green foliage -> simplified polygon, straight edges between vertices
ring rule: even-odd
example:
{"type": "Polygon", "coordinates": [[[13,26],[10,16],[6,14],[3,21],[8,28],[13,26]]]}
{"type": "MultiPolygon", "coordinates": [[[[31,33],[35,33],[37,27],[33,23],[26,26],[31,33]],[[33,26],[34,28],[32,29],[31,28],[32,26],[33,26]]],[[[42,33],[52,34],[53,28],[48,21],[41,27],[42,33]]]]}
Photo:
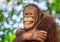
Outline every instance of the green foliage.
{"type": "Polygon", "coordinates": [[[0,10],[0,14],[2,14],[3,10],[0,10]]]}
{"type": "Polygon", "coordinates": [[[2,22],[4,17],[2,13],[3,11],[4,10],[0,10],[0,22],[2,22]]]}
{"type": "Polygon", "coordinates": [[[18,0],[17,3],[18,5],[22,4],[22,0],[18,0]]]}
{"type": "Polygon", "coordinates": [[[10,0],[6,0],[8,4],[10,1],[10,0]]]}
{"type": "Polygon", "coordinates": [[[39,0],[34,0],[36,2],[39,0]]]}
{"type": "Polygon", "coordinates": [[[57,12],[55,13],[60,13],[60,0],[54,0],[50,7],[52,9],[50,10],[55,10],[57,12]]]}
{"type": "Polygon", "coordinates": [[[5,28],[0,30],[1,31],[3,32],[3,35],[0,35],[1,37],[1,42],[13,42],[11,41],[15,38],[15,34],[12,32],[14,31],[9,28],[5,28]]]}
{"type": "Polygon", "coordinates": [[[10,18],[11,17],[13,16],[15,11],[14,11],[13,7],[12,10],[9,14],[10,18]]]}
{"type": "Polygon", "coordinates": [[[0,22],[2,22],[4,17],[1,13],[0,16],[0,22]]]}
{"type": "Polygon", "coordinates": [[[1,38],[2,38],[1,42],[12,42],[15,36],[13,33],[9,33],[5,35],[2,35],[1,38]]]}

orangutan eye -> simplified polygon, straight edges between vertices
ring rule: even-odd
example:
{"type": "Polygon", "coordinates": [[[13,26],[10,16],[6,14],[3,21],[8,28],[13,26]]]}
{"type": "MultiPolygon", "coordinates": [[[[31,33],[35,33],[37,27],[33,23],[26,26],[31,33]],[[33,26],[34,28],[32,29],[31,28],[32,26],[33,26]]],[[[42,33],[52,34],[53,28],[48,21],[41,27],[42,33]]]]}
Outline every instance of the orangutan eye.
{"type": "Polygon", "coordinates": [[[32,15],[32,13],[29,14],[32,15]]]}
{"type": "Polygon", "coordinates": [[[26,12],[25,15],[28,15],[26,12]]]}

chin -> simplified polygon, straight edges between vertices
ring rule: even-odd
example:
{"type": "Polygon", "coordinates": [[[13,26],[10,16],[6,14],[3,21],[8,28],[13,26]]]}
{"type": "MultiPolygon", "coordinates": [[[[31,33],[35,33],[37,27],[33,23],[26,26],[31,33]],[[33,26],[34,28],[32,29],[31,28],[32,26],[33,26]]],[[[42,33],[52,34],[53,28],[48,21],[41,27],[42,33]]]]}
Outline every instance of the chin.
{"type": "Polygon", "coordinates": [[[24,27],[26,30],[31,29],[34,27],[34,23],[30,25],[24,25],[24,27]]]}
{"type": "Polygon", "coordinates": [[[27,30],[32,28],[29,28],[25,27],[26,31],[27,30]]]}
{"type": "Polygon", "coordinates": [[[32,28],[32,26],[28,27],[29,26],[23,28],[25,28],[27,30],[32,28]]]}

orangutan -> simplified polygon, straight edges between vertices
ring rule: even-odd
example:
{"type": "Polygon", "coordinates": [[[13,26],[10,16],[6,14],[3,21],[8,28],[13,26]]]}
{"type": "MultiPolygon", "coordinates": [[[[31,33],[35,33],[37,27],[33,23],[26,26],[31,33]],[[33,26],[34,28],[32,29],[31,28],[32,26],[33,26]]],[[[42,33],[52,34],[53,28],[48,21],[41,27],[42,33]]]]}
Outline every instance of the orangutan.
{"type": "Polygon", "coordinates": [[[44,14],[44,12],[39,9],[38,6],[37,6],[34,4],[29,4],[27,5],[26,5],[23,11],[23,16],[24,24],[24,28],[22,29],[18,29],[16,33],[16,38],[12,41],[15,42],[57,42],[57,36],[58,38],[57,31],[58,31],[57,28],[56,23],[53,17],[49,14],[44,14]]]}

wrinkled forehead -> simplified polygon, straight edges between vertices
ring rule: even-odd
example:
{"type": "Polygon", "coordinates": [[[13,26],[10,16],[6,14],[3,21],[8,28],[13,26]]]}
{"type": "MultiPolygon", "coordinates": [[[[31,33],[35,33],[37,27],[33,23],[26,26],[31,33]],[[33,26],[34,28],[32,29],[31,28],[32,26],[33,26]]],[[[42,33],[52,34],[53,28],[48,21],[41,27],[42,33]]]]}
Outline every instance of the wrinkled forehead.
{"type": "Polygon", "coordinates": [[[37,11],[37,8],[34,6],[27,6],[24,10],[24,12],[29,11],[37,11]]]}

